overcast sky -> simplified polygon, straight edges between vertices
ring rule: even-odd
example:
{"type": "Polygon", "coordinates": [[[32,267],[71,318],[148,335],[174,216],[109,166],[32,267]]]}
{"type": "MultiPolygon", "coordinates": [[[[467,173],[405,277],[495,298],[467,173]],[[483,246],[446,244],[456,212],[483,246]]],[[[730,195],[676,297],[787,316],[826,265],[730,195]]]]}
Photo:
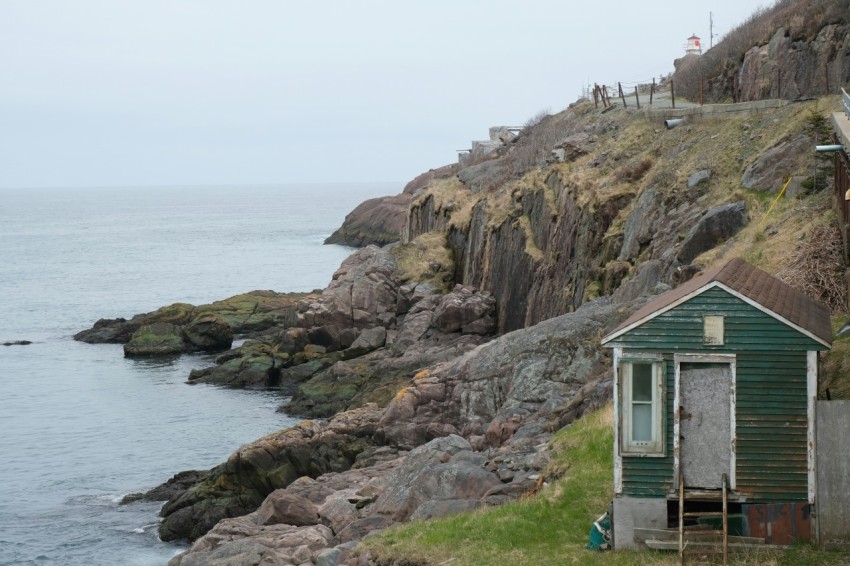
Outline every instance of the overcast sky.
{"type": "Polygon", "coordinates": [[[469,147],[470,140],[485,138],[491,125],[520,125],[543,109],[559,111],[578,98],[585,83],[644,82],[672,70],[672,60],[682,55],[686,38],[695,32],[709,44],[709,11],[714,13],[715,31],[721,36],[766,3],[751,0],[570,2],[563,0],[49,0],[0,0],[0,187],[52,187],[406,181],[421,172],[456,160],[456,149],[469,147]]]}

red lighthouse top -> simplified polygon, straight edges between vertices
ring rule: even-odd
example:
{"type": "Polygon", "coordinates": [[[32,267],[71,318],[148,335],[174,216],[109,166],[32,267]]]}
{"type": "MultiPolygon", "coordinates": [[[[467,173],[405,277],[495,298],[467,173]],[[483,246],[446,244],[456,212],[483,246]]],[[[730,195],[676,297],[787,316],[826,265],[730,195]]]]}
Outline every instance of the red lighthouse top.
{"type": "Polygon", "coordinates": [[[694,34],[687,39],[687,43],[685,47],[686,54],[694,54],[698,55],[702,53],[701,52],[700,38],[694,34]]]}

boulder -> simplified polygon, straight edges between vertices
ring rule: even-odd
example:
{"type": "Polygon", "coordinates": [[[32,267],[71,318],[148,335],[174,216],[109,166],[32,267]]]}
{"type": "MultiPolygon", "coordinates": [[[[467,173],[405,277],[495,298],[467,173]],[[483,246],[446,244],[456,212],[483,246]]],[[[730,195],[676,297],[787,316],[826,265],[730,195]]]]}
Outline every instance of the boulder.
{"type": "Polygon", "coordinates": [[[124,354],[128,357],[159,356],[179,354],[186,351],[186,347],[181,326],[165,322],[160,322],[149,325],[143,326],[134,332],[129,342],[124,345],[124,354]]]}
{"type": "Polygon", "coordinates": [[[376,328],[367,329],[360,333],[358,337],[354,341],[349,348],[352,355],[362,355],[384,346],[387,338],[387,330],[383,327],[374,327],[376,328]]]}
{"type": "Polygon", "coordinates": [[[337,534],[337,539],[343,543],[356,540],[360,540],[370,533],[384,529],[394,524],[393,520],[384,516],[374,515],[358,519],[350,523],[337,534]]]}
{"type": "Polygon", "coordinates": [[[92,328],[81,331],[74,335],[75,340],[93,344],[102,343],[125,343],[130,340],[134,332],[140,328],[141,323],[137,321],[129,321],[124,318],[116,318],[114,319],[100,319],[95,322],[92,328]]]}
{"type": "Polygon", "coordinates": [[[562,139],[555,144],[552,155],[554,161],[563,162],[573,161],[578,158],[590,152],[595,141],[587,132],[579,132],[562,139]]]}
{"type": "Polygon", "coordinates": [[[214,315],[203,315],[193,320],[188,324],[183,327],[183,335],[190,349],[211,352],[216,351],[225,350],[231,347],[233,339],[233,330],[221,317],[214,315]]]}
{"type": "Polygon", "coordinates": [[[807,136],[802,134],[779,143],[762,154],[744,170],[741,180],[741,184],[744,188],[765,191],[779,191],[790,173],[801,171],[801,157],[811,154],[813,144],[807,136]]]}
{"type": "Polygon", "coordinates": [[[480,499],[490,488],[501,482],[494,475],[472,461],[463,458],[453,459],[452,455],[471,450],[470,444],[460,436],[452,435],[436,439],[411,451],[402,465],[391,473],[387,479],[387,486],[374,505],[374,512],[391,518],[395,521],[407,521],[425,502],[480,499]]]}
{"type": "Polygon", "coordinates": [[[702,183],[708,181],[712,175],[712,171],[709,169],[705,169],[696,172],[689,176],[688,181],[688,188],[692,189],[696,187],[702,183]]]}
{"type": "MultiPolygon", "coordinates": [[[[306,318],[312,318],[316,327],[323,328],[331,342],[332,346],[339,347],[339,333],[345,328],[367,328],[380,325],[380,316],[386,313],[395,313],[399,283],[392,277],[398,265],[390,250],[369,246],[354,253],[345,260],[334,274],[331,282],[323,292],[318,303],[310,307],[314,314],[303,313],[306,318]]],[[[318,343],[315,339],[311,334],[311,342],[318,343]]]]}
{"type": "Polygon", "coordinates": [[[135,493],[129,494],[122,498],[120,504],[122,505],[141,500],[146,501],[166,501],[181,494],[194,485],[205,478],[210,473],[207,471],[200,471],[193,470],[180,472],[176,474],[166,482],[144,493],[135,493]]]}
{"type": "MultiPolygon", "coordinates": [[[[659,260],[649,260],[638,265],[631,276],[626,279],[613,293],[612,298],[615,303],[627,303],[635,300],[642,296],[652,294],[656,294],[662,289],[658,289],[658,285],[663,285],[662,280],[665,271],[663,263],[659,260]]],[[[665,286],[665,290],[670,288],[665,286]]]]}
{"type": "Polygon", "coordinates": [[[273,433],[242,447],[231,455],[224,463],[212,469],[207,477],[181,494],[169,500],[161,509],[162,521],[159,527],[159,535],[162,540],[195,539],[203,535],[224,518],[241,515],[255,511],[272,492],[285,487],[302,476],[314,477],[330,472],[349,470],[357,457],[369,444],[368,440],[374,433],[380,413],[376,405],[368,405],[360,409],[339,414],[327,423],[304,421],[291,428],[273,433]]]}
{"type": "Polygon", "coordinates": [[[403,193],[398,195],[369,199],[359,205],[345,217],[342,226],[324,241],[325,244],[338,244],[356,247],[363,247],[374,244],[381,246],[398,241],[406,220],[407,209],[412,199],[412,195],[403,193]]]}
{"type": "Polygon", "coordinates": [[[473,328],[479,334],[485,333],[488,325],[470,326],[475,322],[486,318],[489,323],[490,333],[495,329],[495,301],[489,293],[477,293],[471,288],[458,285],[452,292],[443,296],[435,309],[432,322],[433,326],[444,333],[448,333],[460,331],[465,327],[473,328]]]}
{"type": "Polygon", "coordinates": [[[489,159],[489,160],[468,166],[460,170],[457,174],[458,179],[468,188],[474,192],[477,192],[497,184],[507,176],[507,170],[504,163],[496,159],[489,159]]]}
{"type": "Polygon", "coordinates": [[[692,260],[702,253],[709,250],[738,233],[748,222],[745,203],[740,201],[718,206],[708,210],[695,226],[693,226],[685,238],[676,257],[680,264],[690,264],[692,260]]]}
{"type": "Polygon", "coordinates": [[[297,526],[315,525],[319,523],[319,516],[315,505],[306,499],[280,489],[271,493],[265,500],[257,512],[256,522],[261,525],[282,524],[297,526]]]}
{"type": "Polygon", "coordinates": [[[324,549],[332,546],[333,534],[328,528],[322,525],[299,527],[284,524],[262,525],[256,523],[252,514],[247,516],[224,520],[217,524],[208,534],[196,541],[186,553],[177,556],[168,562],[168,566],[228,566],[239,565],[288,566],[304,564],[313,564],[318,556],[324,549]]]}

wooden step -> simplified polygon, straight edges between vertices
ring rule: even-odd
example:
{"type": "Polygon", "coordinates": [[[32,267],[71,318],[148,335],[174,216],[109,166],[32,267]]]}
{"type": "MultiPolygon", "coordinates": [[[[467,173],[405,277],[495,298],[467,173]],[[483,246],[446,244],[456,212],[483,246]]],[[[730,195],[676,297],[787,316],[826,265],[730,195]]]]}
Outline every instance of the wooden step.
{"type": "MultiPolygon", "coordinates": [[[[678,538],[679,534],[677,529],[656,529],[634,528],[634,541],[640,543],[648,540],[667,541],[672,541],[678,543],[678,538]]],[[[723,535],[722,531],[701,528],[694,530],[685,530],[684,536],[686,541],[702,542],[711,541],[716,538],[718,542],[722,542],[723,535]]],[[[754,545],[765,545],[765,539],[757,537],[749,537],[729,535],[728,539],[730,543],[734,542],[738,543],[754,545]]]]}
{"type": "MultiPolygon", "coordinates": [[[[668,541],[652,539],[644,541],[649,548],[659,550],[679,550],[678,541],[668,541]]],[[[719,549],[722,553],[722,542],[715,543],[711,542],[687,542],[685,546],[685,551],[699,549],[710,550],[719,549]]],[[[742,550],[757,548],[760,544],[744,543],[739,542],[735,543],[730,542],[728,545],[729,549],[742,550]]]]}

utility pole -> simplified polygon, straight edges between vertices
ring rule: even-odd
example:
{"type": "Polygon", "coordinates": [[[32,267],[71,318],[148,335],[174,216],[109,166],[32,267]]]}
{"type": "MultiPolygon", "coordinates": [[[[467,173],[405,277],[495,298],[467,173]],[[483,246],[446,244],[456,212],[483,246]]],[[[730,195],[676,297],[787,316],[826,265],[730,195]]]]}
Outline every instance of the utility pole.
{"type": "Polygon", "coordinates": [[[713,39],[716,35],[713,31],[713,14],[714,13],[710,12],[710,48],[713,47],[713,39]]]}

